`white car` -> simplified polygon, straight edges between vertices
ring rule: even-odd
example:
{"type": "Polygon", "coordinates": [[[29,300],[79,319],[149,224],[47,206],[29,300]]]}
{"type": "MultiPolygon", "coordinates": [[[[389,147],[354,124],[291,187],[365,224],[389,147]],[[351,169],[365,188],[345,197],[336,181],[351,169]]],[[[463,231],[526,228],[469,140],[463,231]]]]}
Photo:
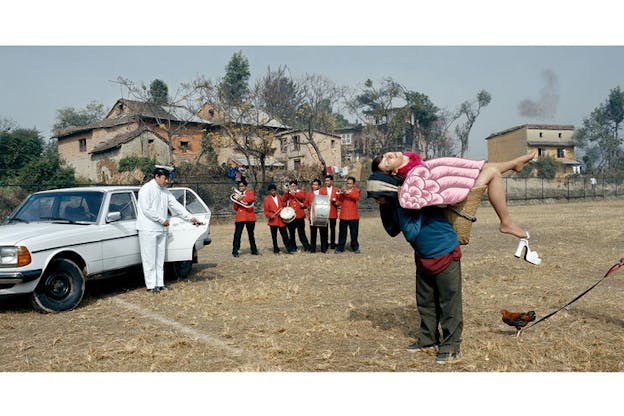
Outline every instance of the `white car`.
{"type": "MultiPolygon", "coordinates": [[[[31,195],[0,225],[0,295],[31,293],[32,303],[37,310],[44,312],[55,312],[69,310],[77,306],[83,297],[86,279],[105,277],[131,267],[141,265],[138,233],[135,229],[139,186],[101,186],[60,189],[39,192],[31,195]]],[[[197,251],[210,243],[209,225],[211,212],[202,199],[192,189],[180,187],[169,189],[179,202],[203,224],[198,226],[177,217],[170,218],[170,222],[165,262],[167,272],[177,277],[186,277],[191,271],[192,263],[197,262],[197,251]]]]}

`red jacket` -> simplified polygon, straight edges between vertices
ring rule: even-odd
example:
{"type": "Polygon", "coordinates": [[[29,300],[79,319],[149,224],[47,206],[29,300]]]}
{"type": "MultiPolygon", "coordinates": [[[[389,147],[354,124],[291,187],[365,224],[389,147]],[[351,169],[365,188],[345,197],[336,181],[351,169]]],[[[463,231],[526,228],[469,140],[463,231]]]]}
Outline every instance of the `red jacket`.
{"type": "Polygon", "coordinates": [[[264,215],[268,219],[267,226],[275,226],[282,227],[286,225],[279,215],[278,211],[286,205],[280,195],[276,194],[277,202],[277,206],[272,196],[268,195],[264,200],[264,215]]]}
{"type": "Polygon", "coordinates": [[[304,191],[298,189],[294,194],[287,192],[284,193],[283,196],[286,205],[292,207],[295,211],[295,218],[299,219],[301,218],[305,218],[306,199],[306,195],[304,191]]]}
{"type": "MultiPolygon", "coordinates": [[[[246,208],[236,203],[234,203],[232,208],[236,211],[235,222],[256,221],[256,216],[254,211],[254,207],[246,208]]],[[[255,201],[255,192],[251,190],[245,190],[243,196],[239,201],[246,203],[251,203],[255,201]]]]}
{"type": "Polygon", "coordinates": [[[310,211],[313,203],[313,199],[315,195],[313,190],[306,192],[306,199],[305,206],[307,209],[306,214],[306,218],[309,219],[310,217],[310,211]]]}
{"type": "MultiPolygon", "coordinates": [[[[329,219],[334,219],[338,218],[338,210],[336,205],[337,203],[337,196],[336,192],[337,188],[334,184],[332,187],[330,198],[330,208],[329,219]],[[336,203],[333,202],[334,198],[336,199],[336,203]]],[[[326,186],[320,188],[320,195],[328,195],[328,190],[326,186]]]]}
{"type": "Polygon", "coordinates": [[[340,207],[340,220],[358,220],[359,216],[357,204],[360,198],[360,189],[354,186],[350,192],[344,192],[338,195],[338,203],[340,207]]]}

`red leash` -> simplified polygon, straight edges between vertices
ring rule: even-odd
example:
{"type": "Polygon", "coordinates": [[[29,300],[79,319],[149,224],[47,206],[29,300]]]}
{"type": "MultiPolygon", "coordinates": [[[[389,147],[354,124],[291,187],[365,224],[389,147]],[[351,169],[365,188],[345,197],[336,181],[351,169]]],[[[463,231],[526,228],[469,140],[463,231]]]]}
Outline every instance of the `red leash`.
{"type": "Polygon", "coordinates": [[[577,296],[572,300],[563,306],[540,319],[524,329],[525,330],[536,325],[537,324],[549,318],[554,315],[558,312],[570,305],[579,299],[590,291],[600,283],[607,277],[616,272],[620,267],[624,266],[624,258],[621,258],[618,263],[617,263],[610,268],[605,275],[594,284],[590,287],[577,296]]]}

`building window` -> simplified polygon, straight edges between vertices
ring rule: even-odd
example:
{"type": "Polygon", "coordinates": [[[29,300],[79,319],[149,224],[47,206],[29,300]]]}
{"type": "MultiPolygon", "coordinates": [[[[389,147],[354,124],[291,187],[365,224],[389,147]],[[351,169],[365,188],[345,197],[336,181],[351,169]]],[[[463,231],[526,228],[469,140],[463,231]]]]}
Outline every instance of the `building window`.
{"type": "Polygon", "coordinates": [[[543,132],[539,132],[539,137],[542,138],[543,136],[543,132]]]}
{"type": "Polygon", "coordinates": [[[287,138],[281,138],[280,141],[280,149],[281,153],[287,153],[287,144],[288,146],[287,138]]]}
{"type": "Polygon", "coordinates": [[[293,164],[294,162],[294,170],[299,170],[301,167],[301,160],[299,159],[294,159],[293,164]]]}
{"type": "Polygon", "coordinates": [[[331,140],[330,143],[330,149],[334,149],[335,147],[335,142],[336,142],[335,140],[331,140]]]}
{"type": "Polygon", "coordinates": [[[560,138],[562,138],[562,134],[560,131],[558,134],[559,139],[560,138]]]}
{"type": "Polygon", "coordinates": [[[180,148],[182,152],[188,152],[190,149],[189,142],[187,141],[181,141],[180,144],[180,148]]]}
{"type": "Polygon", "coordinates": [[[538,148],[538,157],[546,156],[545,155],[546,153],[544,148],[538,148]]]}
{"type": "Polygon", "coordinates": [[[352,141],[352,134],[342,134],[341,137],[341,144],[346,145],[351,145],[352,141]]]}
{"type": "Polygon", "coordinates": [[[300,136],[298,135],[294,135],[293,138],[294,151],[299,151],[300,149],[300,136]]]}
{"type": "Polygon", "coordinates": [[[565,157],[565,153],[564,148],[557,148],[557,157],[559,158],[563,158],[565,157]]]}
{"type": "Polygon", "coordinates": [[[87,148],[86,143],[86,138],[83,138],[79,139],[79,151],[82,152],[86,152],[87,148]]]}

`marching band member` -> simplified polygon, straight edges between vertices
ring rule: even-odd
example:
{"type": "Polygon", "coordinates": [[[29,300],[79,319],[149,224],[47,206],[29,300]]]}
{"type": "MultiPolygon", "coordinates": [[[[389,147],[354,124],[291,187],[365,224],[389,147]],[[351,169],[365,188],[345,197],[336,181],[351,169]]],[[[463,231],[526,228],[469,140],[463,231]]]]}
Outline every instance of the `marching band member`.
{"type": "Polygon", "coordinates": [[[162,290],[169,290],[164,284],[164,263],[169,222],[167,212],[168,208],[182,218],[195,224],[199,223],[198,219],[191,214],[176,200],[167,187],[172,169],[163,165],[155,165],[153,172],[153,179],[148,182],[141,187],[138,194],[138,212],[136,227],[138,231],[141,256],[146,287],[149,292],[158,293],[162,290]]]}
{"type": "Polygon", "coordinates": [[[311,184],[312,190],[307,193],[306,198],[306,204],[308,208],[307,216],[310,221],[310,245],[312,253],[316,252],[316,246],[317,234],[320,233],[320,248],[322,253],[327,253],[328,243],[328,230],[327,226],[318,227],[312,224],[312,219],[310,214],[313,201],[315,195],[319,195],[320,193],[321,182],[320,179],[314,179],[311,184]]]}
{"type": "Polygon", "coordinates": [[[325,186],[320,189],[320,195],[329,195],[330,202],[329,225],[330,248],[335,250],[336,246],[336,224],[338,216],[337,195],[337,189],[333,185],[333,176],[329,174],[325,176],[325,186]]]}
{"type": "Polygon", "coordinates": [[[297,232],[300,241],[303,247],[306,252],[310,251],[310,246],[305,233],[305,218],[306,196],[305,192],[299,189],[297,180],[294,179],[289,182],[288,191],[283,194],[284,202],[295,210],[295,219],[286,225],[289,232],[290,248],[296,250],[295,231],[297,232]]]}
{"type": "Polygon", "coordinates": [[[245,205],[252,205],[255,200],[255,195],[254,191],[247,189],[247,182],[245,178],[241,178],[241,180],[238,184],[238,193],[240,194],[234,197],[239,203],[234,203],[232,208],[236,211],[235,222],[235,230],[234,234],[232,255],[235,257],[239,257],[239,252],[243,228],[246,228],[250,244],[251,252],[252,255],[259,255],[255,240],[254,232],[256,217],[253,206],[247,207],[240,204],[241,203],[245,205]]]}
{"type": "Polygon", "coordinates": [[[264,200],[264,215],[268,220],[267,224],[270,228],[274,254],[279,254],[280,250],[278,246],[277,238],[277,234],[279,230],[286,251],[290,254],[297,250],[290,248],[289,241],[286,225],[279,214],[285,204],[281,196],[276,194],[276,185],[272,183],[268,185],[269,196],[268,194],[264,200]]]}
{"type": "Polygon", "coordinates": [[[347,235],[347,227],[350,235],[350,245],[354,253],[360,253],[358,240],[359,222],[359,216],[357,204],[360,198],[360,192],[359,188],[355,187],[355,179],[352,175],[347,178],[345,190],[338,195],[338,204],[340,207],[340,215],[338,244],[335,250],[336,254],[344,251],[347,235]]]}

